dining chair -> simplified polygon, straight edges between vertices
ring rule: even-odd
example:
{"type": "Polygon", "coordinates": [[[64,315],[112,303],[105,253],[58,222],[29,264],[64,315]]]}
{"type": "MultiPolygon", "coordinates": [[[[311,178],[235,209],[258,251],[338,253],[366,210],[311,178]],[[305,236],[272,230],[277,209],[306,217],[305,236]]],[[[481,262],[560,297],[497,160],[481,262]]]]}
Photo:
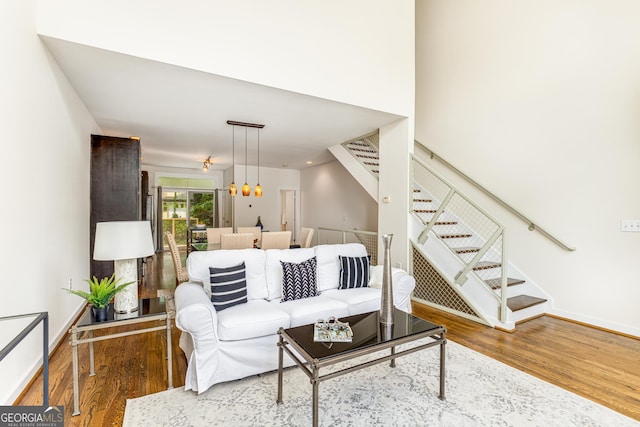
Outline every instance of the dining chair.
{"type": "Polygon", "coordinates": [[[254,248],[254,237],[253,233],[226,233],[221,235],[221,239],[220,244],[221,249],[237,249],[254,248]]]}
{"type": "Polygon", "coordinates": [[[233,227],[221,227],[219,228],[206,228],[207,236],[207,244],[221,244],[221,234],[233,233],[233,227]]]}
{"type": "Polygon", "coordinates": [[[174,267],[175,274],[176,278],[176,285],[179,285],[180,283],[187,282],[189,279],[188,273],[186,271],[183,267],[176,241],[174,237],[171,232],[167,231],[166,230],[165,234],[169,247],[174,267]]]}
{"type": "Polygon", "coordinates": [[[313,235],[315,230],[313,228],[301,227],[301,229],[300,246],[303,248],[307,248],[311,247],[311,243],[313,235]]]}
{"type": "Polygon", "coordinates": [[[266,232],[262,233],[261,245],[261,249],[287,249],[291,246],[291,241],[292,231],[281,231],[279,232],[266,232]]]}
{"type": "Polygon", "coordinates": [[[237,227],[237,233],[252,233],[254,236],[254,245],[257,245],[257,247],[260,247],[261,241],[261,235],[262,231],[261,227],[256,226],[248,227],[239,227],[241,226],[237,227]]]}

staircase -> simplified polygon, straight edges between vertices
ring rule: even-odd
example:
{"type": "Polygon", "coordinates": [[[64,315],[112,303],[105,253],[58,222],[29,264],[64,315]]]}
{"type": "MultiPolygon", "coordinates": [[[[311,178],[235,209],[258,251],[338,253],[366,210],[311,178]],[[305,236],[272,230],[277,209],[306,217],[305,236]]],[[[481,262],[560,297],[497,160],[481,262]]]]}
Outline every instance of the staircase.
{"type": "MultiPolygon", "coordinates": [[[[516,323],[544,314],[550,307],[550,297],[507,260],[506,256],[504,227],[492,218],[448,183],[427,165],[415,156],[413,162],[413,190],[412,213],[410,223],[410,237],[412,248],[412,273],[416,279],[414,300],[446,310],[491,326],[512,330],[516,323]]],[[[370,135],[341,145],[339,149],[347,151],[372,177],[379,175],[379,162],[376,136],[370,135]]],[[[354,163],[347,165],[341,159],[342,164],[358,179],[352,171],[354,163]]]]}

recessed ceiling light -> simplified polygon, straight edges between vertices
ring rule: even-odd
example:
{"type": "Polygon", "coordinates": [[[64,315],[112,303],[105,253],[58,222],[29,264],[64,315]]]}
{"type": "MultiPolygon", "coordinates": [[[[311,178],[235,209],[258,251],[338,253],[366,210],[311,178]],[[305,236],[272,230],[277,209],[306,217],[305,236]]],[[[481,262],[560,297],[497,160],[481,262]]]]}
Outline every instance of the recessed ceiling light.
{"type": "Polygon", "coordinates": [[[306,164],[311,164],[314,162],[310,161],[306,161],[306,164]]]}
{"type": "Polygon", "coordinates": [[[287,168],[288,166],[288,164],[283,164],[282,166],[283,168],[287,168]]]}

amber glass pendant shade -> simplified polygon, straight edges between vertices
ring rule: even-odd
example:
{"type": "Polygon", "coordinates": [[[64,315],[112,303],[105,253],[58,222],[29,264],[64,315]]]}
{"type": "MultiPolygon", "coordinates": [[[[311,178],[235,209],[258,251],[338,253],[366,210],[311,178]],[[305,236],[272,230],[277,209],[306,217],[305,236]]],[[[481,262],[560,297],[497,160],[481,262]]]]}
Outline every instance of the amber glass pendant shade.
{"type": "Polygon", "coordinates": [[[242,187],[242,195],[245,196],[250,196],[251,190],[249,184],[245,182],[245,183],[242,187]]]}
{"type": "Polygon", "coordinates": [[[237,193],[237,187],[235,183],[236,182],[232,182],[229,187],[229,193],[231,196],[235,196],[237,193]]]}
{"type": "Polygon", "coordinates": [[[262,197],[262,188],[260,184],[258,183],[255,188],[254,191],[255,198],[256,197],[262,197]]]}

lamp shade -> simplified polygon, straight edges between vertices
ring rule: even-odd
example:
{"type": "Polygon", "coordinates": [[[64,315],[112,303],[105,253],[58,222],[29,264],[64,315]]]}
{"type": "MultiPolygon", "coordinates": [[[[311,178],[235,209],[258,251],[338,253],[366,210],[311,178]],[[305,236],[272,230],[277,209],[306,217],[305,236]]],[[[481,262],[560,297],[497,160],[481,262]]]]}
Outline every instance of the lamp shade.
{"type": "Polygon", "coordinates": [[[150,221],[115,221],[113,222],[97,222],[96,227],[93,258],[95,260],[119,260],[139,258],[149,256],[154,254],[154,248],[151,233],[150,221]]]}

